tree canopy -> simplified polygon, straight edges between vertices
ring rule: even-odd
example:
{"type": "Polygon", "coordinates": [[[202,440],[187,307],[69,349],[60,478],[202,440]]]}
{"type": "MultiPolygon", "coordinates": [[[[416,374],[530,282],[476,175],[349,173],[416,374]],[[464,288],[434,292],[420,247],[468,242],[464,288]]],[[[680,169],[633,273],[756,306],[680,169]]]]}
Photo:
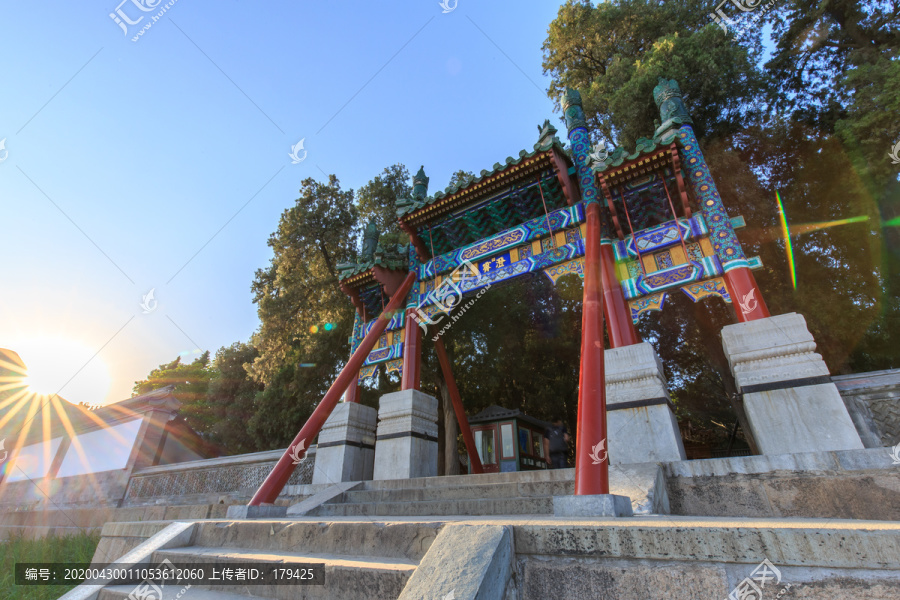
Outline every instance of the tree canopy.
{"type": "MultiPolygon", "coordinates": [[[[556,103],[565,86],[580,89],[593,141],[633,149],[637,138],[653,136],[659,115],[651,94],[659,76],[676,79],[721,195],[732,216],[744,216],[748,227],[737,232],[748,256],[760,256],[764,267],[755,274],[772,313],[802,312],[832,373],[900,367],[900,184],[888,153],[900,134],[897,117],[900,112],[900,9],[895,1],[793,0],[739,15],[734,7],[727,32],[710,18],[711,4],[694,0],[679,2],[566,0],[548,29],[542,68],[552,78],[547,94],[556,103]],[[791,264],[780,225],[777,191],[787,216],[794,259],[791,264]]],[[[174,382],[189,424],[235,453],[284,447],[304,423],[347,360],[354,309],[340,289],[335,266],[356,259],[365,225],[373,221],[382,233],[381,244],[407,243],[409,237],[396,226],[395,201],[411,195],[410,171],[394,163],[355,191],[342,189],[338,176],[302,181],[297,200],[285,210],[268,242],[274,256],[250,284],[260,319],[259,331],[246,343],[237,343],[183,366],[179,360],[160,366],[134,388],[138,392],[174,382]]],[[[575,425],[581,321],[581,280],[571,274],[553,284],[539,273],[494,287],[463,314],[444,338],[468,414],[497,403],[546,420],[561,417],[575,425]]],[[[715,298],[695,303],[675,291],[663,312],[643,316],[638,326],[641,338],[652,343],[662,357],[679,418],[696,439],[727,440],[740,408],[718,333],[735,319],[731,308],[715,298]]],[[[424,340],[422,390],[443,397],[447,393],[429,337],[424,340]]],[[[370,405],[399,385],[396,377],[380,375],[363,390],[362,401],[370,405]]],[[[457,170],[449,184],[466,182],[473,174],[457,170]]]]}

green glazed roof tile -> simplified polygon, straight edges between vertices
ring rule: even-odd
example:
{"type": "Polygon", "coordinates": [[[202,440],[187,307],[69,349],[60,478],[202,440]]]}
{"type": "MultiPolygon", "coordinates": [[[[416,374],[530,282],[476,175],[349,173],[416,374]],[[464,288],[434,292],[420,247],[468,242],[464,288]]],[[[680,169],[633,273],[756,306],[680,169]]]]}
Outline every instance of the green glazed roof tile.
{"type": "Polygon", "coordinates": [[[492,170],[482,170],[479,176],[470,179],[463,184],[456,186],[449,186],[442,192],[438,191],[432,196],[426,198],[422,201],[417,201],[409,198],[396,201],[397,214],[399,218],[432,204],[446,197],[454,194],[486,179],[502,172],[508,168],[519,164],[526,159],[549,150],[554,147],[567,155],[569,154],[558,137],[554,137],[543,144],[535,144],[532,151],[520,150],[518,158],[507,157],[504,164],[494,163],[492,170]]]}
{"type": "Polygon", "coordinates": [[[592,169],[596,172],[602,172],[610,168],[618,167],[624,163],[635,159],[641,156],[655,152],[659,148],[670,145],[674,141],[680,141],[680,139],[673,130],[667,134],[650,139],[641,137],[637,140],[635,151],[629,154],[624,147],[618,147],[610,153],[596,152],[590,155],[592,162],[592,169]]]}

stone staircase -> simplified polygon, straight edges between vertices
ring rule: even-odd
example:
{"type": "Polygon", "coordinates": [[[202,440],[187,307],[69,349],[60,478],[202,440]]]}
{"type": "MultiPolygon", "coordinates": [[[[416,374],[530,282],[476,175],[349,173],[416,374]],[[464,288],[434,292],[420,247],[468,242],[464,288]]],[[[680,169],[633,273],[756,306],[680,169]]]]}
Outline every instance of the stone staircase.
{"type": "MultiPolygon", "coordinates": [[[[571,496],[574,492],[574,469],[452,476],[359,482],[348,489],[334,493],[332,497],[310,509],[302,502],[287,509],[287,516],[332,517],[380,517],[396,516],[417,517],[517,515],[549,515],[553,513],[553,496],[571,496]]],[[[658,464],[648,463],[640,465],[612,466],[610,470],[610,493],[630,496],[635,514],[669,513],[664,481],[658,464]]],[[[294,497],[309,499],[330,486],[297,486],[294,497]]]]}
{"type": "Polygon", "coordinates": [[[399,481],[366,481],[312,510],[306,515],[327,517],[408,516],[501,515],[525,515],[552,514],[552,499],[553,495],[571,495],[574,491],[573,470],[508,474],[493,474],[482,476],[462,476],[414,479],[399,481]]]}
{"type": "MultiPolygon", "coordinates": [[[[359,600],[363,598],[374,600],[396,600],[441,528],[441,523],[294,522],[290,521],[244,521],[222,522],[197,522],[189,546],[155,550],[150,561],[155,565],[167,559],[176,565],[214,563],[220,566],[254,563],[285,564],[312,563],[325,565],[325,585],[271,585],[267,586],[215,585],[194,586],[184,595],[190,600],[219,599],[234,600],[252,597],[272,598],[282,600],[359,600]]],[[[97,600],[126,600],[135,590],[135,585],[118,585],[102,588],[97,600]]],[[[164,596],[159,600],[174,600],[182,590],[183,586],[169,585],[163,589],[164,596]]]]}

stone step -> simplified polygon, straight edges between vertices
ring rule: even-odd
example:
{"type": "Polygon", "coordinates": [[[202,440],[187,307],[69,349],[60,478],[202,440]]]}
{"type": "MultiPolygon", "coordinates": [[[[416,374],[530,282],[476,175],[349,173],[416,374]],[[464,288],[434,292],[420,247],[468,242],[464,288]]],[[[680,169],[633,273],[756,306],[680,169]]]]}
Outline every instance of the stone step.
{"type": "Polygon", "coordinates": [[[414,501],[406,502],[380,502],[324,504],[312,511],[311,516],[435,516],[472,515],[524,515],[552,514],[552,497],[514,497],[506,498],[414,501]]]}
{"type": "Polygon", "coordinates": [[[375,600],[396,600],[418,563],[409,559],[336,554],[245,549],[241,548],[217,548],[193,546],[189,547],[160,550],[153,553],[152,563],[156,564],[167,559],[177,566],[183,564],[220,564],[260,563],[291,564],[309,563],[325,565],[325,585],[279,585],[263,586],[217,585],[211,584],[196,587],[211,591],[244,594],[248,596],[271,598],[278,600],[357,600],[364,598],[375,600]]]}
{"type": "MultiPolygon", "coordinates": [[[[149,596],[154,600],[246,600],[252,596],[216,590],[203,589],[193,585],[186,593],[182,594],[183,586],[167,586],[161,589],[161,595],[155,595],[149,596]]],[[[98,600],[131,600],[136,596],[131,596],[135,591],[135,585],[117,585],[104,587],[99,593],[98,600]]]]}
{"type": "Polygon", "coordinates": [[[484,484],[416,488],[351,490],[328,502],[329,504],[340,503],[401,502],[447,500],[486,499],[499,499],[521,497],[551,497],[555,495],[572,495],[574,491],[574,481],[541,481],[537,482],[484,484]]]}
{"type": "Polygon", "coordinates": [[[291,551],[300,550],[313,553],[367,555],[420,561],[441,529],[441,523],[314,522],[281,520],[201,522],[197,524],[193,540],[193,545],[207,547],[237,547],[254,550],[291,551]]]}
{"type": "Polygon", "coordinates": [[[472,474],[404,479],[384,480],[372,480],[363,482],[363,490],[381,489],[426,488],[451,487],[509,483],[527,483],[557,481],[563,481],[574,482],[575,468],[570,468],[499,473],[472,474]]]}

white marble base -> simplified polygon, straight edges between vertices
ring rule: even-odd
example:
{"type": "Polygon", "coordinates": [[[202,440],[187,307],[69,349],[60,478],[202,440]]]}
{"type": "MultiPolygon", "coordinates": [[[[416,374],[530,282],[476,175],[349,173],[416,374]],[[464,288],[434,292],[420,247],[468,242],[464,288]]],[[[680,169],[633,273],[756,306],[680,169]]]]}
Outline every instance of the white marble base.
{"type": "Polygon", "coordinates": [[[373,476],[375,435],[377,414],[376,409],[356,403],[343,403],[338,403],[319,434],[312,484],[333,484],[341,482],[371,480],[373,476]]]}
{"type": "Polygon", "coordinates": [[[754,437],[761,452],[774,455],[824,451],[863,449],[863,444],[835,385],[831,382],[828,369],[820,355],[814,352],[816,345],[802,315],[791,313],[728,326],[722,329],[723,346],[739,391],[743,394],[745,411],[754,437]]]}
{"type": "Polygon", "coordinates": [[[685,460],[686,456],[676,418],[671,408],[661,361],[650,343],[641,343],[605,351],[605,369],[607,400],[607,424],[610,462],[614,464],[629,464],[661,461],[665,462],[685,460]]]}
{"type": "Polygon", "coordinates": [[[437,476],[438,470],[438,399],[416,390],[405,390],[382,396],[379,403],[377,437],[375,452],[374,479],[379,480],[437,476]]]}
{"type": "Polygon", "coordinates": [[[592,495],[553,496],[553,515],[560,517],[633,517],[631,499],[626,496],[610,494],[592,495]]]}

